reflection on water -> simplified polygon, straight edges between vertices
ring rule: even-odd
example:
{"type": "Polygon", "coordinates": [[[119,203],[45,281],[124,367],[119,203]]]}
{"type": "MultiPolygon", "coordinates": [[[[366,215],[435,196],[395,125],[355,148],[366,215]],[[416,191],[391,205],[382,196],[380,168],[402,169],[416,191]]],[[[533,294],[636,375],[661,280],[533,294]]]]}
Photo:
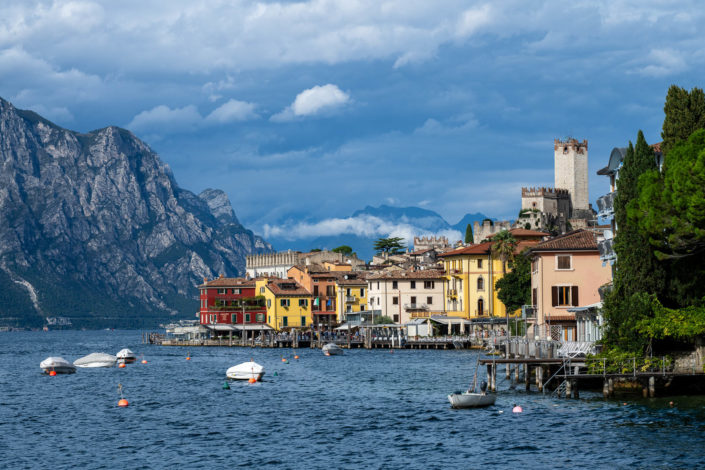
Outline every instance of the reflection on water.
{"type": "Polygon", "coordinates": [[[392,468],[565,467],[705,467],[705,399],[701,397],[605,400],[599,395],[582,392],[580,400],[549,399],[502,381],[496,406],[484,409],[452,410],[445,395],[468,386],[471,381],[477,352],[421,350],[410,351],[352,350],[341,356],[325,357],[318,350],[300,349],[296,361],[292,350],[231,348],[190,348],[191,360],[186,362],[187,349],[140,345],[140,331],[100,331],[96,332],[0,333],[0,463],[3,468],[71,468],[81,466],[93,468],[213,468],[262,466],[316,469],[345,468],[392,468]],[[74,375],[51,377],[40,374],[39,361],[54,354],[72,361],[91,352],[115,353],[125,347],[145,356],[149,364],[133,364],[124,369],[80,369],[74,375]],[[267,369],[262,383],[231,382],[229,391],[223,389],[226,368],[252,358],[267,369]],[[131,406],[117,408],[119,383],[131,406]],[[522,404],[523,414],[511,414],[512,403],[522,404]]]}

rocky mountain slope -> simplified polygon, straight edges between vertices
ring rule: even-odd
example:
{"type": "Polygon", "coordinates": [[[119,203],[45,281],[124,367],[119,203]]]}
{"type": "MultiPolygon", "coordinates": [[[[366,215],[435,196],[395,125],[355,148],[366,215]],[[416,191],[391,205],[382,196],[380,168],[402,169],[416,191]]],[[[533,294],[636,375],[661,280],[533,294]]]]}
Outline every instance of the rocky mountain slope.
{"type": "Polygon", "coordinates": [[[63,129],[32,112],[19,110],[0,98],[0,326],[42,326],[48,317],[68,317],[75,327],[149,326],[170,318],[192,318],[198,307],[196,286],[206,277],[244,273],[245,254],[271,251],[271,246],[239,224],[225,192],[209,189],[198,195],[178,187],[170,170],[148,146],[124,129],[109,127],[84,134],[63,129]]]}

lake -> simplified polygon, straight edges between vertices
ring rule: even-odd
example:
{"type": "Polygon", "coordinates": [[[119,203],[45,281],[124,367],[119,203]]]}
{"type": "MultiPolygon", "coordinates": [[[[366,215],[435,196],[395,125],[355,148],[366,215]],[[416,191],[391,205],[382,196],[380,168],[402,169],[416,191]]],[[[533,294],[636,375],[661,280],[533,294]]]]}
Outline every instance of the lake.
{"type": "Polygon", "coordinates": [[[216,468],[255,467],[324,469],[339,468],[548,468],[563,467],[622,468],[705,468],[705,398],[691,397],[603,399],[601,395],[581,390],[581,400],[555,399],[500,381],[496,405],[485,409],[452,410],[446,394],[466,388],[471,381],[478,352],[467,350],[350,350],[342,356],[325,357],[319,350],[299,349],[297,361],[291,349],[185,348],[142,345],[139,331],[0,332],[0,468],[216,468]],[[70,361],[93,352],[115,353],[126,346],[149,362],[132,364],[123,369],[79,369],[75,374],[52,377],[42,374],[38,364],[48,356],[61,356],[70,361]],[[252,358],[266,368],[264,380],[258,383],[230,382],[230,390],[223,390],[226,368],[252,358]],[[118,408],[118,384],[122,384],[129,408],[118,408]],[[523,406],[523,414],[510,413],[514,402],[523,406]]]}

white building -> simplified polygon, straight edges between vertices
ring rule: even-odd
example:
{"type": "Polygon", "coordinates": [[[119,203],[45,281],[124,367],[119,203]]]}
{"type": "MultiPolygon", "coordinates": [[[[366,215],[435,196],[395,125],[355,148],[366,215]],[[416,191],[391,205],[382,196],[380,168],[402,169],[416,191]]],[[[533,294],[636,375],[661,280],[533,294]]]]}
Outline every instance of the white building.
{"type": "Polygon", "coordinates": [[[444,281],[442,272],[438,270],[421,270],[417,271],[385,272],[368,275],[368,294],[369,308],[380,311],[381,315],[389,317],[397,324],[405,324],[414,319],[424,318],[443,313],[444,281]]]}

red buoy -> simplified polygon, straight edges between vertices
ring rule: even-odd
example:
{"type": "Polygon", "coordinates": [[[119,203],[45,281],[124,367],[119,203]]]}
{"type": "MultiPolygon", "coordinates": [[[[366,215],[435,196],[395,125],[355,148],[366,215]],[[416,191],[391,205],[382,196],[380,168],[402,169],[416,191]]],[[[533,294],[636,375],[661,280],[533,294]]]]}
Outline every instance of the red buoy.
{"type": "Polygon", "coordinates": [[[123,398],[118,401],[118,406],[121,407],[125,407],[129,406],[129,401],[123,398]]]}
{"type": "Polygon", "coordinates": [[[146,360],[142,360],[141,362],[142,364],[146,364],[149,362],[146,360]]]}
{"type": "Polygon", "coordinates": [[[250,383],[255,383],[257,381],[256,378],[252,377],[247,381],[250,383]]]}
{"type": "Polygon", "coordinates": [[[120,363],[118,366],[118,368],[124,368],[126,367],[125,363],[120,363]]]}
{"type": "Polygon", "coordinates": [[[56,371],[52,370],[49,372],[49,376],[55,376],[57,375],[56,371]]]}

